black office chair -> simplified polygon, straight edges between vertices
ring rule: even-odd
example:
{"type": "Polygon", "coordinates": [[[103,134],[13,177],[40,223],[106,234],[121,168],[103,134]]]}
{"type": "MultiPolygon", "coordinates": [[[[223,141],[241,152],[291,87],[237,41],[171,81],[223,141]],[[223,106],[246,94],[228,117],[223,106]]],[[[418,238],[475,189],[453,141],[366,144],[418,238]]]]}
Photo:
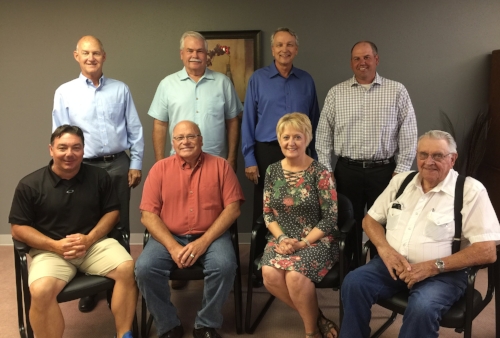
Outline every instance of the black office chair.
{"type": "MultiPolygon", "coordinates": [[[[231,239],[236,256],[237,266],[233,289],[234,287],[235,312],[236,318],[236,330],[237,334],[242,334],[242,296],[241,273],[238,237],[237,222],[234,222],[230,228],[231,239]]],[[[175,269],[171,271],[170,280],[203,280],[205,277],[202,265],[197,263],[190,267],[185,269],[175,269]]],[[[153,321],[153,317],[150,313],[147,317],[147,306],[144,297],[142,297],[141,324],[141,337],[145,338],[149,337],[153,321]]],[[[150,237],[149,231],[145,229],[143,245],[145,247],[150,237]]]]}
{"type": "MultiPolygon", "coordinates": [[[[349,199],[338,192],[338,224],[341,234],[339,240],[340,259],[319,283],[315,283],[317,288],[330,288],[334,290],[339,290],[343,280],[351,265],[353,257],[353,249],[345,244],[350,241],[354,235],[354,231],[350,231],[355,227],[355,221],[353,215],[353,208],[349,199]]],[[[249,272],[247,298],[245,325],[245,333],[253,334],[255,330],[261,321],[274,300],[275,296],[271,295],[253,323],[251,321],[253,290],[256,287],[260,287],[263,285],[262,278],[262,271],[257,267],[260,261],[266,244],[267,244],[266,236],[268,232],[262,216],[256,222],[252,230],[249,265],[249,272]]],[[[339,298],[340,318],[340,322],[342,321],[343,313],[340,296],[339,298]]]]}
{"type": "MultiPolygon", "coordinates": [[[[29,253],[30,247],[24,243],[13,239],[14,245],[15,275],[16,273],[16,287],[18,311],[18,320],[19,330],[21,338],[34,338],[33,331],[29,319],[29,313],[31,302],[31,297],[28,284],[28,273],[27,254],[29,253]]],[[[112,291],[114,287],[114,280],[105,277],[85,275],[84,273],[77,272],[76,276],[67,284],[57,297],[59,303],[70,301],[84,297],[91,296],[103,291],[107,291],[107,297],[108,305],[111,304],[112,291]]],[[[117,239],[129,252],[129,247],[128,234],[123,230],[114,228],[108,236],[117,239]]],[[[133,326],[133,335],[138,338],[138,331],[137,318],[135,316],[133,326]]]]}
{"type": "MultiPolygon", "coordinates": [[[[465,295],[452,306],[443,316],[440,322],[440,326],[450,328],[454,328],[457,333],[464,332],[464,338],[472,338],[472,321],[488,304],[492,299],[495,287],[495,262],[491,264],[471,267],[468,272],[468,281],[465,295]],[[478,270],[483,268],[487,268],[487,290],[484,298],[479,291],[474,288],[475,281],[478,270]]],[[[406,308],[408,304],[409,291],[405,290],[396,294],[390,298],[377,301],[377,304],[393,312],[387,321],[370,337],[372,338],[378,338],[395,320],[398,314],[404,314],[406,308]]],[[[369,240],[364,244],[363,251],[363,262],[366,262],[368,252],[373,258],[377,251],[369,240]]]]}

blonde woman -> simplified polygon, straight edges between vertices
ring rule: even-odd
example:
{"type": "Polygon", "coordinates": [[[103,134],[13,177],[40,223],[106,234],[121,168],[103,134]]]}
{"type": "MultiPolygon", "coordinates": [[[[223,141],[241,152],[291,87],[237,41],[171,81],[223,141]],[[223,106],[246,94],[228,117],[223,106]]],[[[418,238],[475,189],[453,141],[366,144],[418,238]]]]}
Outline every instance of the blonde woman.
{"type": "Polygon", "coordinates": [[[264,284],[269,292],[297,311],[303,320],[307,338],[317,338],[322,337],[333,338],[338,336],[338,328],[336,324],[323,316],[319,309],[314,282],[319,282],[339,259],[337,237],[339,233],[337,225],[337,195],[328,171],[325,167],[306,154],[306,149],[312,138],[312,125],[307,115],[300,113],[292,113],[283,116],[278,122],[276,130],[280,146],[285,158],[269,166],[266,171],[264,197],[264,219],[270,233],[261,262],[264,284]]]}

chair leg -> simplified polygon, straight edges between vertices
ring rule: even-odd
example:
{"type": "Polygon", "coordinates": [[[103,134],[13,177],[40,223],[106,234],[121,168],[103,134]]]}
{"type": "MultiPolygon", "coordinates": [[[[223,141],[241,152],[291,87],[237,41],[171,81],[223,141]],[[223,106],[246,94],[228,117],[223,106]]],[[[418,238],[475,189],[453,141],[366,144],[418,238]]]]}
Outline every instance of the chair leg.
{"type": "Polygon", "coordinates": [[[272,294],[260,312],[253,324],[251,322],[251,316],[253,292],[254,280],[253,275],[253,271],[249,271],[248,285],[247,290],[247,299],[245,319],[245,332],[249,334],[253,334],[255,330],[261,321],[274,300],[275,298],[272,294]]]}
{"type": "Polygon", "coordinates": [[[238,264],[234,284],[233,289],[234,287],[234,293],[236,317],[236,330],[237,334],[242,334],[243,329],[243,325],[242,320],[243,320],[242,307],[242,292],[241,271],[239,262],[239,254],[237,254],[237,262],[238,264]]]}
{"type": "Polygon", "coordinates": [[[140,297],[142,298],[141,313],[141,336],[142,338],[146,338],[149,336],[149,332],[147,320],[147,308],[146,304],[145,299],[144,297],[140,297]]]}
{"type": "Polygon", "coordinates": [[[28,267],[26,255],[19,255],[14,248],[15,265],[16,277],[16,284],[18,308],[18,320],[20,335],[23,338],[34,338],[34,334],[30,323],[29,316],[29,311],[31,303],[31,297],[29,288],[28,283],[28,267]]]}
{"type": "Polygon", "coordinates": [[[393,312],[387,321],[370,337],[373,338],[379,338],[394,322],[397,316],[397,312],[393,312]]]}

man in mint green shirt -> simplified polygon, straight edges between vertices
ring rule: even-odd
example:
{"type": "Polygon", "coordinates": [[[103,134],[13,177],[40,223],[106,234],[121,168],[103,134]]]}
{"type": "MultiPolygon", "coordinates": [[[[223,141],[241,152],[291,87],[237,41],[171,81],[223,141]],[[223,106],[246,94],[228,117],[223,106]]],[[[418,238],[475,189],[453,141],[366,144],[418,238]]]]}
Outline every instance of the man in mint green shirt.
{"type": "MultiPolygon", "coordinates": [[[[237,150],[239,139],[239,117],[243,108],[231,80],[226,75],[207,69],[207,59],[208,43],[202,35],[196,32],[188,31],[183,34],[180,42],[180,57],[184,64],[183,69],[166,77],[160,82],[148,114],[154,118],[153,133],[153,143],[156,161],[165,157],[165,146],[167,138],[167,131],[172,136],[172,129],[179,121],[188,120],[195,122],[200,128],[203,138],[203,151],[227,159],[232,168],[236,171],[237,150]]],[[[175,153],[172,148],[171,154],[175,153]]]]}

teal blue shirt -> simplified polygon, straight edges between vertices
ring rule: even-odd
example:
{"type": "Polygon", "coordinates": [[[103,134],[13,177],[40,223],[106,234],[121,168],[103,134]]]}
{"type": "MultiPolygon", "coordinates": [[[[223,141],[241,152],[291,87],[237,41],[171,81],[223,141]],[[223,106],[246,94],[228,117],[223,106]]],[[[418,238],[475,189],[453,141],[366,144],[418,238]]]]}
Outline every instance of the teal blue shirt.
{"type": "MultiPolygon", "coordinates": [[[[202,78],[197,82],[191,79],[184,68],[179,71],[164,78],[159,85],[148,113],[153,118],[168,123],[170,138],[176,124],[181,121],[188,120],[195,122],[200,128],[203,139],[203,151],[210,154],[226,158],[228,152],[225,120],[234,118],[243,111],[243,107],[229,78],[221,73],[215,72],[207,68],[202,78]]],[[[173,148],[171,154],[175,153],[173,148]]]]}

